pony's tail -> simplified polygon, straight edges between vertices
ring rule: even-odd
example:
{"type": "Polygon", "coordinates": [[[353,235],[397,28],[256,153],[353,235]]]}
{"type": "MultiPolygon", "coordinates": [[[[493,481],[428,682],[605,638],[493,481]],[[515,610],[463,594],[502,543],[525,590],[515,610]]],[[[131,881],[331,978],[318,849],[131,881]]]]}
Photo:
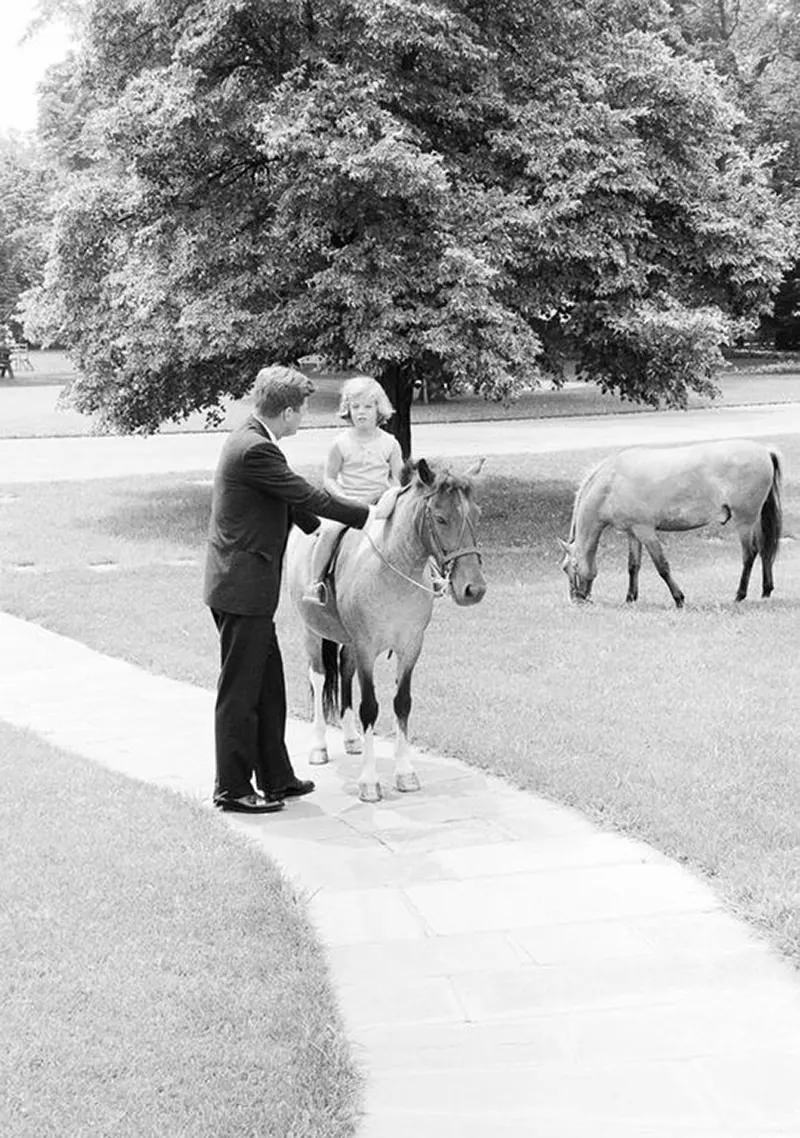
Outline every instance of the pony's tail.
{"type": "Polygon", "coordinates": [[[773,467],[773,479],[771,487],[762,507],[760,518],[759,548],[762,558],[771,563],[777,554],[782,533],[782,512],[781,491],[782,473],[779,455],[775,451],[770,451],[773,467]]]}
{"type": "Polygon", "coordinates": [[[324,679],[322,696],[323,712],[325,719],[329,724],[338,722],[340,711],[340,649],[338,644],[328,639],[323,639],[321,652],[324,675],[324,679]]]}

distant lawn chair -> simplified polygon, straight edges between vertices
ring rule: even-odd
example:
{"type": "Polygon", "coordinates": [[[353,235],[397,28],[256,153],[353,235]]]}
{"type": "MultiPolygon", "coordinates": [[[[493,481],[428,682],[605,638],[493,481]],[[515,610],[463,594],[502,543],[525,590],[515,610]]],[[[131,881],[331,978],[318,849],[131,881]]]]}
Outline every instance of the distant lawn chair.
{"type": "Polygon", "coordinates": [[[10,346],[4,345],[0,345],[0,378],[4,378],[7,374],[9,378],[13,379],[14,375],[12,363],[12,350],[10,346]]]}
{"type": "Polygon", "coordinates": [[[24,344],[14,344],[10,345],[12,366],[21,367],[30,371],[34,371],[34,366],[30,358],[30,354],[29,347],[24,344]]]}

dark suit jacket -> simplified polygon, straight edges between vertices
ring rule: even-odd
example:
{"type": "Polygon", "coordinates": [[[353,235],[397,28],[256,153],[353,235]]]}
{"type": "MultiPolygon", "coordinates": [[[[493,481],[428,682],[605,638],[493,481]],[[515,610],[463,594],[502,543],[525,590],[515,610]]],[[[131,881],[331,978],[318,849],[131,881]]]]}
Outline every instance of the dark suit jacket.
{"type": "Polygon", "coordinates": [[[312,485],[291,470],[281,449],[271,441],[259,421],[252,417],[227,437],[215,474],[205,572],[204,601],[214,610],[245,615],[274,615],[278,603],[284,550],[290,526],[293,522],[309,533],[318,527],[318,515],[361,529],[369,515],[366,506],[345,502],[312,485]]]}

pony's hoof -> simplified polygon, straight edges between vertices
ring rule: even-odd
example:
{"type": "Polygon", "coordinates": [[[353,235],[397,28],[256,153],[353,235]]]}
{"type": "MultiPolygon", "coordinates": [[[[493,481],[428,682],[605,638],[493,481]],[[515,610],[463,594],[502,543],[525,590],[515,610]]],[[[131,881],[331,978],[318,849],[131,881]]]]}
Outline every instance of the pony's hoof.
{"type": "Polygon", "coordinates": [[[362,753],[363,749],[362,741],[360,737],[356,736],[356,737],[344,739],[344,750],[346,754],[358,754],[362,753]]]}
{"type": "Polygon", "coordinates": [[[329,763],[329,756],[327,747],[313,747],[309,755],[309,764],[314,765],[323,765],[329,763]]]}
{"type": "Polygon", "coordinates": [[[419,779],[416,773],[412,771],[409,773],[397,774],[395,780],[395,784],[398,791],[405,792],[411,792],[420,790],[420,784],[419,779]]]}
{"type": "Polygon", "coordinates": [[[365,783],[361,782],[359,785],[359,799],[363,802],[380,802],[383,796],[379,783],[365,783]]]}

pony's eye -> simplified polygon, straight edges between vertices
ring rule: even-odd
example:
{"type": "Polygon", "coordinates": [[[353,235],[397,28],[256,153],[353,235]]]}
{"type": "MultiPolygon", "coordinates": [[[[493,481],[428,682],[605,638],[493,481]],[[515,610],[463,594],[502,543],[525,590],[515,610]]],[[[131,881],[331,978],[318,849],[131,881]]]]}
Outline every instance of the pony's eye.
{"type": "Polygon", "coordinates": [[[442,525],[446,525],[448,519],[444,516],[440,514],[434,515],[436,523],[442,525]]]}

